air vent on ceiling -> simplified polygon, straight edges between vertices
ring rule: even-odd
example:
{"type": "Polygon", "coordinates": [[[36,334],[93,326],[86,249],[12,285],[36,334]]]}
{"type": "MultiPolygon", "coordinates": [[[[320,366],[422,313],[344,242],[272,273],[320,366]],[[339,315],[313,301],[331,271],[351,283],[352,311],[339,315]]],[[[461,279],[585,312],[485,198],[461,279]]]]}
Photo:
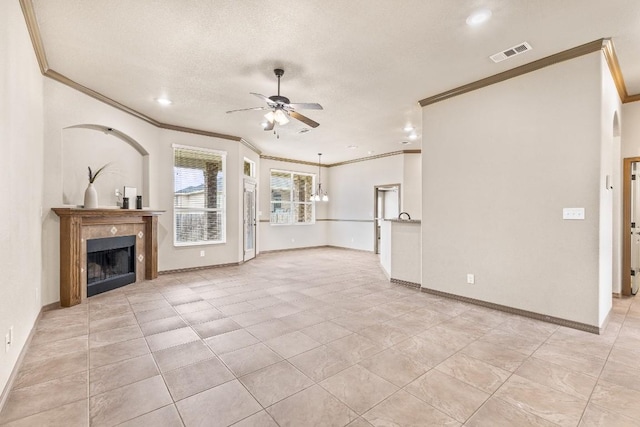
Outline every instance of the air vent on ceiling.
{"type": "Polygon", "coordinates": [[[530,50],[532,50],[532,48],[526,41],[496,54],[490,56],[490,59],[497,63],[514,56],[521,54],[530,50]]]}

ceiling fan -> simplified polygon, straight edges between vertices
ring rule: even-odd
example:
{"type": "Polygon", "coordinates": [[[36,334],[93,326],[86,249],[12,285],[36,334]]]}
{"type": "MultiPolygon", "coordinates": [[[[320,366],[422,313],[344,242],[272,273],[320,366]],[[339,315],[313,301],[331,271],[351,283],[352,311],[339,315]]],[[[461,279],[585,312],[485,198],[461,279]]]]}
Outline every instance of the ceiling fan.
{"type": "Polygon", "coordinates": [[[284,70],[277,68],[274,72],[278,80],[278,94],[269,97],[256,93],[250,93],[266,102],[267,106],[249,108],[227,111],[227,113],[232,113],[241,111],[260,110],[271,110],[264,116],[267,120],[266,126],[263,127],[265,131],[273,130],[276,124],[281,125],[286,125],[289,121],[289,116],[304,123],[312,128],[318,127],[319,123],[297,112],[298,109],[303,109],[322,110],[323,108],[319,103],[291,103],[289,98],[280,95],[280,78],[284,75],[284,70]]]}

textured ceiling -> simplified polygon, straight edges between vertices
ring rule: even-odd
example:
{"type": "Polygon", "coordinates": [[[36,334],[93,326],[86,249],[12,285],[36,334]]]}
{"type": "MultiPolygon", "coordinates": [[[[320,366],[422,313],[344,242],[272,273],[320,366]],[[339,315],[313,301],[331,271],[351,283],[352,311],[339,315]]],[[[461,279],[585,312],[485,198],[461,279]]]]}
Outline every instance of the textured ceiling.
{"type": "Polygon", "coordinates": [[[476,0],[462,1],[440,0],[307,0],[303,1],[213,0],[32,0],[49,68],[76,82],[160,122],[241,137],[258,147],[264,154],[315,162],[320,151],[326,164],[406,149],[420,149],[420,138],[407,146],[399,143],[408,139],[404,127],[411,123],[421,135],[421,112],[417,101],[442,92],[600,38],[612,37],[629,94],[640,94],[640,0],[476,0]],[[280,139],[260,127],[264,112],[253,111],[225,114],[227,110],[262,106],[261,101],[248,93],[277,94],[277,82],[272,69],[285,68],[280,93],[295,102],[319,102],[325,109],[299,111],[321,124],[307,133],[298,133],[307,126],[295,120],[279,129],[280,139]],[[525,41],[529,42],[534,50],[495,65],[487,56],[525,41]],[[479,8],[492,9],[493,17],[481,27],[470,27],[464,22],[468,15],[479,8]],[[167,95],[174,103],[164,108],[153,99],[167,95]]]}

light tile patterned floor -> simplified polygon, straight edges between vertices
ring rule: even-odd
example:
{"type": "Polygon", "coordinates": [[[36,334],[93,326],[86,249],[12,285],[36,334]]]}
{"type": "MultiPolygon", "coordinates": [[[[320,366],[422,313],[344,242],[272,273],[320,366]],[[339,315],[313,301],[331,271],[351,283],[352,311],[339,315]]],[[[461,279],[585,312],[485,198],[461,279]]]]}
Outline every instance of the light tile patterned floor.
{"type": "Polygon", "coordinates": [[[430,426],[640,426],[640,303],[632,299],[615,299],[611,320],[604,334],[598,336],[438,297],[387,282],[380,270],[377,257],[370,253],[325,248],[266,254],[241,266],[167,275],[90,298],[86,304],[44,313],[0,418],[2,426],[185,426],[430,426]]]}

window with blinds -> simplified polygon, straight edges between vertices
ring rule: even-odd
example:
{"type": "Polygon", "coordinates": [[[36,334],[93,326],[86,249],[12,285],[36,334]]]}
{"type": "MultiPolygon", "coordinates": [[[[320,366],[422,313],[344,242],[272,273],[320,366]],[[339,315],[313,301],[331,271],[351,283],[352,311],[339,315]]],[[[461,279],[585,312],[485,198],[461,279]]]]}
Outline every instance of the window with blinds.
{"type": "Polygon", "coordinates": [[[311,224],[315,223],[314,204],[310,199],[314,186],[314,175],[287,171],[271,170],[271,204],[270,223],[282,225],[293,224],[311,224]]]}
{"type": "Polygon", "coordinates": [[[225,243],[225,172],[226,152],[174,145],[174,244],[178,246],[221,243],[225,243]]]}

